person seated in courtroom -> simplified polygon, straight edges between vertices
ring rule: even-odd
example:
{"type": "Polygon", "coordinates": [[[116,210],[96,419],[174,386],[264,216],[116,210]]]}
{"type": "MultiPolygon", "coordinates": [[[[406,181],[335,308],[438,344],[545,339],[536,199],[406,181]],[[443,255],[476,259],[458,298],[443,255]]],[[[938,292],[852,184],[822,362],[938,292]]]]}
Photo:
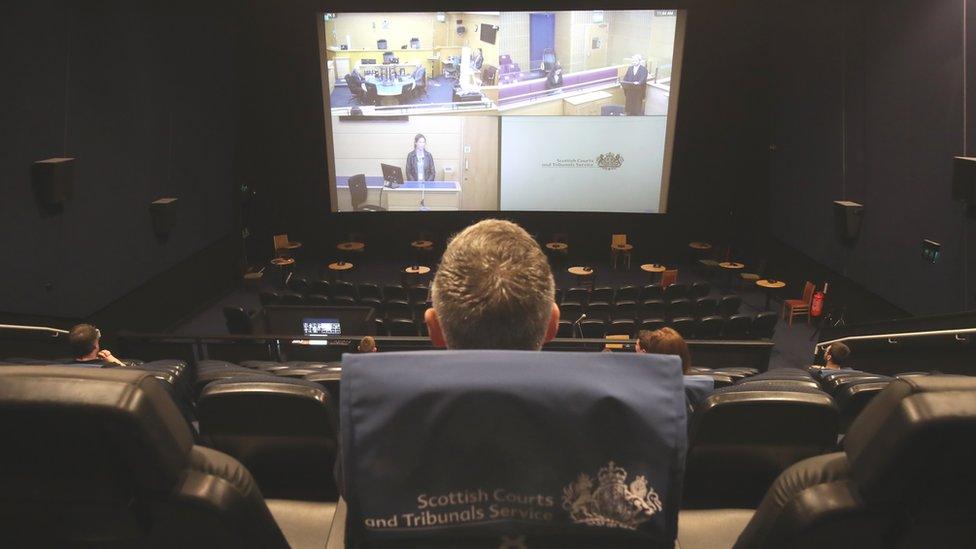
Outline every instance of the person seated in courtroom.
{"type": "Polygon", "coordinates": [[[641,353],[649,353],[675,355],[681,357],[683,373],[687,375],[691,367],[691,361],[689,348],[686,342],[678,332],[668,326],[654,331],[646,330],[640,330],[634,351],[641,353]]]}
{"type": "Polygon", "coordinates": [[[425,320],[434,346],[456,350],[473,349],[540,350],[544,343],[553,339],[557,331],[560,313],[554,300],[555,284],[548,260],[538,244],[524,229],[512,222],[494,219],[487,219],[468,227],[454,237],[448,245],[432,284],[432,307],[425,311],[425,320]]]}
{"type": "Polygon", "coordinates": [[[563,70],[560,63],[556,62],[552,68],[548,73],[546,83],[547,89],[554,89],[562,87],[563,83],[563,70]]]}
{"type": "Polygon", "coordinates": [[[470,65],[473,71],[480,71],[484,63],[484,59],[483,52],[481,48],[477,48],[471,55],[470,60],[470,65]]]}
{"type": "Polygon", "coordinates": [[[69,330],[68,338],[74,360],[74,364],[84,366],[98,368],[127,367],[127,365],[116,357],[107,349],[100,349],[100,343],[101,333],[97,328],[89,324],[77,324],[69,330]]]}

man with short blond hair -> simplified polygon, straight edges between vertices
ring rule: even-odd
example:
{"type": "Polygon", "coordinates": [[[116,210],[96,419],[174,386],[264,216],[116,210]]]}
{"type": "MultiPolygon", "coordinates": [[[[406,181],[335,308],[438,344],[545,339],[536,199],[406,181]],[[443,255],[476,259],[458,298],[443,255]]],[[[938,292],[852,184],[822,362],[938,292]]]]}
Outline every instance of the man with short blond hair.
{"type": "Polygon", "coordinates": [[[433,345],[453,349],[484,349],[539,350],[544,343],[554,338],[558,327],[559,310],[554,300],[555,284],[548,260],[536,241],[523,229],[514,223],[496,219],[487,219],[468,227],[452,238],[443,256],[432,285],[433,308],[426,310],[425,318],[433,345]]]}

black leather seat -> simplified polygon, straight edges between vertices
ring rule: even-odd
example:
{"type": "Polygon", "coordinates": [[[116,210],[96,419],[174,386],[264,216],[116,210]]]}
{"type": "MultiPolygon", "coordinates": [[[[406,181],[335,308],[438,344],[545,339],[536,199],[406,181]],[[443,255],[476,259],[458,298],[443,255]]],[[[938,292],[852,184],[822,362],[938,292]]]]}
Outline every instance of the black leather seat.
{"type": "MultiPolygon", "coordinates": [[[[215,381],[204,388],[198,401],[197,410],[202,438],[211,446],[238,459],[251,471],[265,495],[276,498],[321,501],[336,501],[338,497],[332,471],[337,449],[337,420],[331,397],[322,385],[301,379],[261,378],[248,377],[215,381]]],[[[307,374],[315,373],[318,369],[306,368],[307,374]]]]}
{"type": "Polygon", "coordinates": [[[878,377],[880,378],[856,378],[840,385],[831,393],[840,410],[842,431],[846,432],[870,401],[883,391],[894,379],[878,377]]]}
{"type": "Polygon", "coordinates": [[[253,333],[252,316],[242,307],[236,306],[234,307],[223,307],[223,313],[226,326],[230,334],[248,335],[253,333]]]}
{"type": "Polygon", "coordinates": [[[252,368],[243,366],[228,362],[216,360],[205,360],[198,362],[193,391],[194,397],[198,396],[205,386],[212,382],[217,380],[245,376],[253,376],[257,375],[272,376],[270,372],[256,367],[252,368]]]}
{"type": "Polygon", "coordinates": [[[716,315],[718,310],[718,299],[711,297],[698,297],[694,303],[696,317],[701,318],[716,315]]]}
{"type": "Polygon", "coordinates": [[[570,338],[574,337],[573,333],[574,329],[572,321],[566,320],[560,320],[558,325],[557,338],[570,338]]]}
{"type": "Polygon", "coordinates": [[[666,309],[664,301],[660,299],[648,299],[643,301],[639,313],[643,318],[665,318],[666,314],[666,309]]]}
{"type": "Polygon", "coordinates": [[[976,480],[976,378],[962,376],[922,376],[894,381],[872,401],[852,425],[843,443],[844,451],[806,459],[781,473],[734,546],[738,549],[786,547],[856,547],[865,549],[895,547],[972,547],[976,538],[976,521],[972,521],[976,507],[971,493],[976,480]]]}
{"type": "Polygon", "coordinates": [[[726,339],[747,339],[752,325],[752,316],[743,314],[739,314],[729,317],[723,327],[722,336],[726,339]]]}
{"type": "Polygon", "coordinates": [[[580,329],[583,338],[603,338],[606,334],[606,324],[605,320],[599,319],[584,319],[580,324],[580,329]]]}
{"type": "MultiPolygon", "coordinates": [[[[376,205],[366,203],[368,193],[366,181],[364,174],[356,174],[348,178],[348,183],[353,210],[368,212],[386,211],[386,208],[376,205]]],[[[367,84],[367,87],[370,91],[375,97],[376,89],[375,85],[367,84]]]]}
{"type": "Polygon", "coordinates": [[[4,438],[0,461],[0,545],[7,547],[109,546],[114,547],[288,547],[287,541],[248,470],[236,460],[217,451],[195,445],[189,428],[158,380],[151,373],[127,369],[91,369],[43,366],[0,368],[0,431],[4,438]]]}
{"type": "Polygon", "coordinates": [[[694,337],[697,325],[697,321],[693,318],[689,317],[679,317],[677,318],[673,318],[670,322],[670,326],[684,338],[687,339],[694,337]]]}
{"type": "Polygon", "coordinates": [[[645,318],[641,321],[640,328],[639,326],[640,331],[654,331],[662,328],[667,326],[667,322],[662,318],[645,318]]]}
{"type": "Polygon", "coordinates": [[[726,295],[721,298],[718,307],[718,313],[727,318],[738,314],[742,301],[740,297],[736,295],[726,295]]]}
{"type": "Polygon", "coordinates": [[[690,300],[683,298],[679,298],[669,301],[667,304],[667,318],[671,320],[678,318],[689,317],[694,317],[694,308],[692,303],[690,300]]]}
{"type": "Polygon", "coordinates": [[[767,311],[758,313],[754,318],[750,333],[754,338],[772,339],[778,321],[778,317],[777,313],[767,311]]]}
{"type": "Polygon", "coordinates": [[[766,381],[733,386],[715,390],[696,411],[690,422],[689,447],[685,480],[684,508],[755,508],[774,479],[787,467],[805,458],[831,451],[836,443],[839,422],[837,409],[831,398],[820,390],[800,387],[789,381],[766,381]]]}
{"type": "Polygon", "coordinates": [[[721,333],[725,320],[722,316],[706,316],[700,320],[696,332],[696,337],[699,339],[718,339],[721,333]]]}

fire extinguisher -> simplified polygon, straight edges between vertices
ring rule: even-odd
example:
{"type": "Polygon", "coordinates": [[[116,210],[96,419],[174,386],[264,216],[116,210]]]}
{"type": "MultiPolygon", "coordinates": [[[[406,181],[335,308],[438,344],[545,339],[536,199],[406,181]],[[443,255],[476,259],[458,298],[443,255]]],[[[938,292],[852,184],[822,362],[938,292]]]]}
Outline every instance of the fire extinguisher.
{"type": "Polygon", "coordinates": [[[818,317],[822,314],[825,296],[825,292],[821,291],[816,291],[813,296],[812,299],[811,309],[810,313],[812,317],[818,317]]]}

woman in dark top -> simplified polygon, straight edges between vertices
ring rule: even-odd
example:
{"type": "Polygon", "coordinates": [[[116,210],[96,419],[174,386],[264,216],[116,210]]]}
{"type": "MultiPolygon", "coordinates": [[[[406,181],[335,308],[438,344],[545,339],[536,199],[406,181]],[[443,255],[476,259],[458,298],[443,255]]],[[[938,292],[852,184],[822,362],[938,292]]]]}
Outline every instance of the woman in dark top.
{"type": "Polygon", "coordinates": [[[434,162],[431,154],[425,149],[426,143],[426,137],[422,134],[417,134],[414,139],[414,149],[408,154],[406,162],[406,179],[410,181],[431,181],[435,179],[435,173],[434,162]]]}

